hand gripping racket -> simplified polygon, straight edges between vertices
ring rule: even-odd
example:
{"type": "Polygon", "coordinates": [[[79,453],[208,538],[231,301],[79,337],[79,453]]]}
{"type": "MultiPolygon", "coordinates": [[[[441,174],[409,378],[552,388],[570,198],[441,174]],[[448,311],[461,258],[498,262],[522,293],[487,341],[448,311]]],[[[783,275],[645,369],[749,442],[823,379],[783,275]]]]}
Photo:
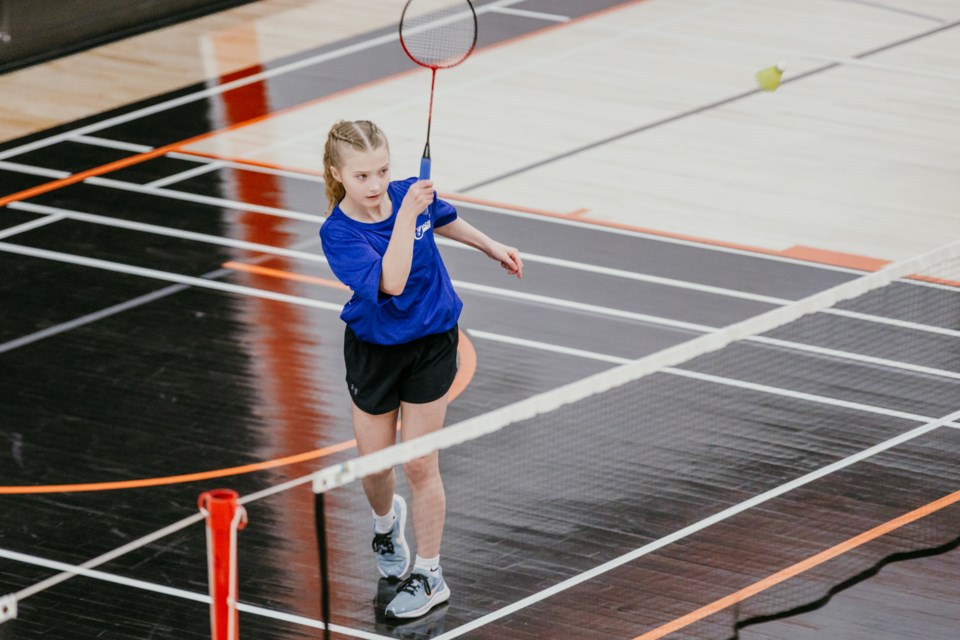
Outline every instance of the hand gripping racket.
{"type": "Polygon", "coordinates": [[[450,68],[460,64],[472,53],[476,45],[477,33],[477,16],[470,0],[408,0],[402,14],[399,27],[400,43],[406,54],[417,64],[428,68],[432,71],[426,141],[420,167],[420,180],[429,179],[431,166],[430,147],[430,135],[434,92],[437,70],[450,68]]]}

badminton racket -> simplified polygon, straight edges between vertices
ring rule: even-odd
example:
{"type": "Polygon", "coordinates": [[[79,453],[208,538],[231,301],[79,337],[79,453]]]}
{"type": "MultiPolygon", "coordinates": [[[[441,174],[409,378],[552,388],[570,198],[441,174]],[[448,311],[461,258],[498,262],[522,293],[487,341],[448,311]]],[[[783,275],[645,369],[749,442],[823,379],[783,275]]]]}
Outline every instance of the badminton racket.
{"type": "Polygon", "coordinates": [[[477,17],[472,3],[468,0],[408,0],[401,16],[399,28],[400,43],[404,51],[415,63],[431,70],[431,81],[426,140],[420,166],[420,180],[430,179],[431,171],[430,140],[434,93],[437,69],[449,69],[460,64],[475,50],[477,36],[477,17]]]}

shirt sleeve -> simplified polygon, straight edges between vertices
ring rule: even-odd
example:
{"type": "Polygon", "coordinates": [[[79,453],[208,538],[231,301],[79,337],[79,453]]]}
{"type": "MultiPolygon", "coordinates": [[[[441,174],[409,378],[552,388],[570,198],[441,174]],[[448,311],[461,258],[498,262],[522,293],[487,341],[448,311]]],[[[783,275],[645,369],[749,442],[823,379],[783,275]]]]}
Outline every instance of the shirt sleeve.
{"type": "Polygon", "coordinates": [[[457,219],[458,215],[456,208],[448,202],[436,197],[435,203],[432,209],[432,217],[434,229],[444,226],[453,222],[457,219]]]}
{"type": "Polygon", "coordinates": [[[323,224],[320,233],[323,251],[333,272],[340,281],[347,286],[360,298],[377,304],[381,304],[393,297],[380,291],[380,284],[382,268],[382,257],[360,233],[341,224],[323,224]]]}

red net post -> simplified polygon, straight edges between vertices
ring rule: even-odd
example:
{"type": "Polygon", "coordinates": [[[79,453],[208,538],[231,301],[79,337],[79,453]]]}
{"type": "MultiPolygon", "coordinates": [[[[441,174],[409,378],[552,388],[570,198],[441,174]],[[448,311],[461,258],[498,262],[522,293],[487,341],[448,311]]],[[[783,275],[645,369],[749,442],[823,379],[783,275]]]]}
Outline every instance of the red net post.
{"type": "Polygon", "coordinates": [[[211,598],[211,640],[239,640],[237,604],[237,531],[246,525],[246,512],[238,503],[238,494],[233,490],[219,489],[200,494],[199,507],[206,517],[208,564],[208,579],[211,598]]]}

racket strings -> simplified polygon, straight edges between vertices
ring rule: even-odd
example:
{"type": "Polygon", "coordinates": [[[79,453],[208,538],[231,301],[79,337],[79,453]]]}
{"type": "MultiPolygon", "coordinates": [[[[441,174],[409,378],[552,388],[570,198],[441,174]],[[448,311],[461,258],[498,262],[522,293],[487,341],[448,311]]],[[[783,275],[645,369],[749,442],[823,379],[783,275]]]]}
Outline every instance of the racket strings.
{"type": "Polygon", "coordinates": [[[447,68],[457,65],[468,57],[476,43],[477,32],[476,17],[464,2],[457,6],[420,15],[409,15],[405,13],[400,25],[400,37],[403,45],[409,56],[420,65],[432,68],[447,68]]]}

